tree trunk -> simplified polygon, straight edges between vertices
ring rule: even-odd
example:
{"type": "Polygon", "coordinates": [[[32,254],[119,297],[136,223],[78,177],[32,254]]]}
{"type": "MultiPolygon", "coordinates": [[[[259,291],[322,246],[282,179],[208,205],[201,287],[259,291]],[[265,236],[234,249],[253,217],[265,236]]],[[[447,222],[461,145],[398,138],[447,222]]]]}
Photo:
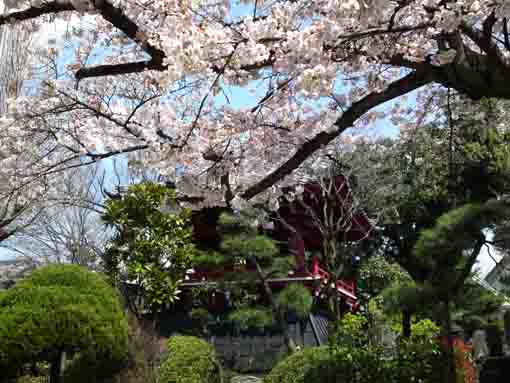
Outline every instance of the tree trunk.
{"type": "Polygon", "coordinates": [[[49,383],[59,383],[63,382],[63,376],[65,368],[66,360],[66,352],[64,351],[59,351],[57,355],[53,361],[51,362],[50,369],[50,378],[49,383]]]}
{"type": "Polygon", "coordinates": [[[256,259],[253,260],[256,267],[258,276],[260,280],[263,285],[265,294],[270,304],[273,314],[281,328],[283,335],[284,340],[288,353],[291,354],[295,352],[296,348],[295,344],[293,340],[289,335],[287,322],[285,317],[281,311],[277,306],[274,300],[273,294],[265,275],[261,268],[256,259]]]}
{"type": "Polygon", "coordinates": [[[402,313],[402,337],[406,339],[410,338],[411,334],[412,312],[409,310],[403,310],[402,313]]]}
{"type": "Polygon", "coordinates": [[[59,383],[60,381],[60,367],[61,367],[60,363],[60,359],[61,358],[57,357],[51,362],[50,366],[50,370],[49,383],[59,383]]]}
{"type": "Polygon", "coordinates": [[[444,306],[443,310],[445,331],[446,335],[447,343],[447,359],[445,365],[445,371],[443,375],[443,381],[446,383],[452,383],[456,382],[456,374],[455,355],[453,339],[451,328],[451,321],[450,302],[446,300],[443,304],[444,306]]]}

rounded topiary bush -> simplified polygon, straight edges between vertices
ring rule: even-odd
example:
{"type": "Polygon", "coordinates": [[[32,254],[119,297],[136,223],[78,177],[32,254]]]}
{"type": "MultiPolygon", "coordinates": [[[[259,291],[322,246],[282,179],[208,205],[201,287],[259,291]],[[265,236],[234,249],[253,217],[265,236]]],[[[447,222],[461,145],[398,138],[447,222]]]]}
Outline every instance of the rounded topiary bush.
{"type": "Polygon", "coordinates": [[[52,265],[36,270],[27,278],[17,283],[15,287],[2,294],[0,298],[0,371],[15,373],[25,364],[40,361],[47,361],[56,367],[60,356],[64,351],[70,355],[77,353],[94,355],[94,359],[99,363],[106,359],[110,365],[113,361],[121,361],[127,356],[128,334],[128,324],[117,293],[108,283],[102,275],[74,265],[52,265]]]}
{"type": "Polygon", "coordinates": [[[168,342],[168,354],[166,359],[162,364],[160,368],[160,383],[220,383],[221,369],[212,346],[202,339],[190,336],[172,336],[168,342]]]}
{"type": "Polygon", "coordinates": [[[331,359],[330,349],[327,347],[319,347],[307,348],[301,351],[296,352],[282,360],[276,365],[264,379],[264,383],[307,383],[311,381],[318,381],[316,382],[328,381],[328,368],[322,370],[322,367],[326,366],[331,359]]]}

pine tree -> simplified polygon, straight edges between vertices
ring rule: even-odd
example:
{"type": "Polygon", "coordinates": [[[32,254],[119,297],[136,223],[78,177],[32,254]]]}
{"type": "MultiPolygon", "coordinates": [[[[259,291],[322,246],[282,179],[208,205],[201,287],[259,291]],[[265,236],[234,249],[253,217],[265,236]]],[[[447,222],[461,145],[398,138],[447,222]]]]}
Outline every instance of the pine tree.
{"type": "Polygon", "coordinates": [[[259,232],[255,215],[253,211],[246,211],[236,214],[223,214],[220,218],[220,226],[222,230],[223,238],[218,252],[211,252],[204,254],[201,263],[214,264],[217,268],[223,264],[246,265],[248,270],[240,268],[235,272],[225,274],[219,284],[224,288],[235,292],[233,299],[234,310],[230,313],[229,318],[245,329],[249,327],[265,327],[277,325],[282,332],[288,352],[293,352],[296,348],[293,340],[288,333],[287,315],[291,313],[301,318],[306,318],[310,312],[313,300],[311,294],[303,285],[296,283],[290,283],[282,291],[276,291],[270,282],[271,278],[286,277],[294,266],[294,258],[280,254],[277,243],[272,239],[259,232]],[[258,295],[261,289],[263,297],[258,295]]]}

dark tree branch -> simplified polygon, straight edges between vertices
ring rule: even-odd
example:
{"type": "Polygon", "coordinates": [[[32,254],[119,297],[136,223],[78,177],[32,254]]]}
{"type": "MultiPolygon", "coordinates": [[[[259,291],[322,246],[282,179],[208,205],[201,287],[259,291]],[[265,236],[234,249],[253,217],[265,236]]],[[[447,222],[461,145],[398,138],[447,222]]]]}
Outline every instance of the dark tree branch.
{"type": "Polygon", "coordinates": [[[16,22],[33,19],[45,15],[59,13],[69,11],[75,11],[74,7],[69,3],[60,3],[55,1],[55,2],[45,4],[40,7],[31,7],[25,10],[9,13],[4,15],[0,15],[0,25],[8,24],[11,20],[16,22]]]}
{"type": "Polygon", "coordinates": [[[335,123],[336,130],[332,132],[321,132],[300,147],[291,158],[290,158],[277,169],[242,193],[241,197],[248,200],[275,184],[296,169],[308,158],[316,151],[323,146],[327,145],[347,129],[353,126],[356,120],[369,110],[388,101],[403,95],[421,87],[433,81],[433,79],[429,72],[415,71],[392,83],[384,91],[371,93],[360,100],[352,104],[335,123]]]}
{"type": "Polygon", "coordinates": [[[459,294],[466,281],[470,274],[472,269],[476,263],[479,254],[481,250],[485,243],[485,236],[480,233],[480,235],[476,241],[472,250],[470,254],[458,276],[450,292],[448,293],[455,294],[459,294]]]}
{"type": "Polygon", "coordinates": [[[478,30],[470,26],[465,23],[461,23],[460,28],[463,33],[467,36],[484,52],[490,57],[497,60],[498,63],[504,63],[505,61],[502,57],[500,50],[496,43],[492,38],[492,28],[496,20],[494,14],[495,13],[491,13],[483,23],[483,31],[478,30]]]}
{"type": "Polygon", "coordinates": [[[120,64],[102,65],[80,68],[75,74],[75,76],[78,81],[82,79],[87,78],[109,76],[122,75],[136,73],[140,73],[146,70],[164,71],[168,67],[159,62],[152,60],[147,61],[124,63],[120,64]]]}
{"type": "MultiPolygon", "coordinates": [[[[167,67],[162,63],[165,56],[163,51],[145,42],[139,46],[151,57],[150,60],[143,62],[136,62],[121,64],[103,65],[87,68],[82,68],[76,72],[76,77],[78,80],[88,77],[95,77],[111,75],[116,75],[141,72],[145,70],[154,70],[163,71],[167,67]]],[[[139,40],[137,35],[140,31],[136,23],[123,14],[122,10],[113,6],[106,0],[101,2],[96,2],[96,10],[103,18],[125,34],[126,36],[135,41],[139,40]]],[[[11,21],[20,21],[33,19],[44,15],[61,13],[68,11],[75,11],[74,7],[69,2],[63,3],[55,1],[39,7],[30,7],[25,10],[11,13],[0,16],[0,25],[6,24],[11,21]]]]}
{"type": "Polygon", "coordinates": [[[508,31],[508,22],[506,18],[504,18],[503,21],[503,29],[504,41],[504,45],[507,50],[510,50],[510,39],[508,31]]]}

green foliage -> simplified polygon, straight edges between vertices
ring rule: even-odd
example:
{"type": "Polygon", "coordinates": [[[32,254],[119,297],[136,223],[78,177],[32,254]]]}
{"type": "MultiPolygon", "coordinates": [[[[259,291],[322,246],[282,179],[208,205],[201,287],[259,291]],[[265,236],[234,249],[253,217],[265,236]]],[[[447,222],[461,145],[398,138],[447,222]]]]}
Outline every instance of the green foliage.
{"type": "Polygon", "coordinates": [[[359,270],[357,288],[358,296],[360,296],[367,300],[380,294],[387,288],[396,283],[407,283],[412,279],[407,272],[399,265],[395,262],[391,263],[385,258],[381,256],[372,256],[364,261],[359,270]]]}
{"type": "Polygon", "coordinates": [[[421,336],[412,338],[408,340],[401,340],[396,358],[390,362],[395,376],[392,378],[397,382],[411,382],[436,383],[441,381],[441,373],[445,355],[442,353],[441,348],[436,336],[425,335],[433,333],[432,329],[426,327],[424,330],[425,334],[421,336]]]}
{"type": "Polygon", "coordinates": [[[420,295],[421,292],[415,282],[409,279],[408,281],[398,282],[391,285],[381,293],[382,307],[387,313],[396,312],[403,309],[411,311],[419,310],[422,304],[427,303],[423,300],[424,296],[420,295]]]}
{"type": "Polygon", "coordinates": [[[185,271],[190,265],[196,252],[195,246],[192,239],[191,212],[185,209],[178,213],[169,213],[164,211],[165,206],[174,203],[175,191],[159,184],[151,183],[130,186],[126,195],[119,199],[112,199],[107,202],[103,221],[117,229],[117,235],[108,245],[104,258],[106,268],[109,274],[116,282],[129,281],[136,284],[143,292],[143,297],[149,308],[156,309],[166,303],[173,302],[177,296],[179,283],[183,279],[185,271]],[[121,265],[125,265],[126,270],[123,270],[121,265]]]}
{"type": "Polygon", "coordinates": [[[91,355],[95,355],[97,363],[102,361],[119,362],[125,359],[127,350],[128,325],[117,294],[101,274],[95,273],[78,266],[68,265],[53,265],[36,270],[27,278],[5,293],[0,302],[0,370],[15,370],[26,363],[43,360],[52,362],[60,351],[75,352],[91,355]]]}
{"type": "Polygon", "coordinates": [[[241,307],[232,312],[229,316],[229,320],[235,322],[242,330],[246,330],[252,328],[264,328],[273,326],[275,323],[275,319],[273,313],[269,310],[265,308],[253,307],[241,307]]]}
{"type": "Polygon", "coordinates": [[[331,365],[331,355],[328,347],[315,347],[313,348],[307,348],[301,351],[296,352],[279,362],[264,379],[264,383],[297,383],[320,382],[324,382],[324,380],[310,380],[311,376],[318,373],[318,367],[326,365],[331,365]]]}
{"type": "Polygon", "coordinates": [[[440,329],[434,322],[429,319],[425,319],[411,325],[412,331],[411,340],[418,343],[421,342],[429,342],[433,340],[439,336],[440,329]]]}
{"type": "Polygon", "coordinates": [[[323,346],[324,347],[309,348],[292,354],[278,363],[264,379],[264,383],[306,383],[310,382],[333,383],[356,383],[377,382],[394,383],[389,378],[393,375],[389,363],[385,363],[381,355],[370,350],[357,348],[348,349],[344,348],[334,350],[323,346]]]}
{"type": "Polygon", "coordinates": [[[297,315],[298,318],[303,319],[308,317],[312,308],[313,300],[312,296],[307,288],[300,284],[294,283],[289,285],[279,293],[276,299],[276,303],[280,310],[287,312],[291,312],[297,315]]]}
{"type": "Polygon", "coordinates": [[[462,255],[462,250],[472,248],[473,238],[476,242],[479,236],[481,227],[478,219],[480,215],[481,207],[478,205],[466,205],[443,215],[436,221],[436,225],[431,229],[423,230],[415,247],[415,251],[418,256],[435,259],[440,258],[447,258],[450,264],[455,265],[455,259],[462,255]]]}
{"type": "Polygon", "coordinates": [[[273,261],[270,266],[270,276],[275,278],[282,277],[286,277],[289,275],[289,271],[295,270],[296,262],[294,256],[280,256],[282,257],[277,257],[273,259],[273,261]]]}
{"type": "Polygon", "coordinates": [[[245,235],[238,235],[225,238],[221,244],[221,249],[228,254],[232,255],[232,256],[248,260],[254,258],[258,261],[264,263],[270,262],[274,256],[278,254],[279,250],[274,240],[262,235],[249,236],[245,235]]]}
{"type": "Polygon", "coordinates": [[[160,383],[219,383],[221,374],[219,364],[216,359],[214,349],[205,341],[195,337],[185,336],[174,336],[168,340],[168,354],[167,358],[162,364],[160,368],[160,383]]]}
{"type": "Polygon", "coordinates": [[[249,215],[233,214],[225,213],[221,214],[218,222],[220,226],[223,233],[232,235],[241,234],[256,234],[256,230],[251,223],[252,219],[249,215]]]}
{"type": "Polygon", "coordinates": [[[199,266],[220,266],[226,264],[228,261],[228,259],[225,255],[215,251],[203,251],[197,250],[197,255],[193,259],[193,264],[199,266]]]}
{"type": "MultiPolygon", "coordinates": [[[[414,338],[399,343],[397,352],[389,356],[382,347],[369,339],[368,322],[362,315],[348,314],[339,322],[335,333],[331,340],[330,346],[321,357],[310,358],[310,361],[304,362],[307,371],[296,380],[305,382],[312,381],[331,383],[343,382],[360,383],[382,381],[387,383],[412,382],[436,382],[436,372],[440,362],[439,347],[437,341],[437,327],[431,321],[424,321],[414,326],[417,334],[414,338]]],[[[297,367],[291,366],[286,366],[290,370],[297,367]]]]}
{"type": "Polygon", "coordinates": [[[427,266],[430,271],[428,282],[438,293],[447,295],[451,297],[458,293],[468,277],[482,246],[485,242],[485,237],[482,230],[506,218],[509,211],[509,202],[504,200],[494,200],[481,205],[469,204],[448,212],[440,217],[433,228],[422,231],[419,239],[415,246],[415,253],[427,266]]]}
{"type": "MultiPolygon", "coordinates": [[[[330,365],[326,365],[320,366],[319,371],[328,371],[327,376],[330,379],[336,376],[340,376],[344,377],[346,382],[381,381],[388,381],[390,373],[387,361],[384,357],[383,349],[377,344],[372,343],[369,338],[368,323],[367,319],[363,316],[349,313],[338,323],[336,331],[334,335],[330,340],[331,344],[331,358],[330,365]]],[[[331,382],[335,380],[328,380],[331,382]]]]}
{"type": "Polygon", "coordinates": [[[190,313],[191,320],[194,322],[194,326],[197,326],[199,330],[202,334],[206,334],[207,332],[207,325],[212,321],[213,317],[206,309],[202,308],[193,308],[190,313]]]}
{"type": "Polygon", "coordinates": [[[500,308],[504,301],[502,297],[497,295],[469,279],[464,286],[461,296],[454,303],[452,310],[453,321],[462,327],[466,334],[471,334],[477,329],[483,328],[489,324],[489,320],[500,308]]]}
{"type": "Polygon", "coordinates": [[[331,340],[333,344],[353,348],[366,346],[368,343],[368,338],[366,330],[366,327],[368,323],[367,319],[363,316],[350,313],[347,313],[342,319],[339,326],[337,328],[336,332],[331,340]]]}
{"type": "Polygon", "coordinates": [[[220,246],[221,255],[210,254],[211,262],[216,258],[234,263],[242,261],[256,267],[257,271],[242,272],[238,271],[224,275],[224,280],[218,284],[229,290],[234,310],[227,317],[243,330],[251,328],[261,329],[277,325],[284,326],[283,319],[286,312],[292,311],[300,317],[305,317],[310,312],[312,301],[310,294],[304,287],[295,285],[288,286],[276,296],[267,280],[276,276],[287,276],[294,263],[291,257],[281,256],[276,242],[266,236],[258,234],[256,227],[256,216],[253,211],[246,211],[234,215],[230,214],[222,214],[220,218],[220,224],[223,234],[223,240],[220,246]],[[261,301],[260,287],[263,287],[265,301],[261,301]],[[267,304],[267,308],[260,305],[267,304]]]}
{"type": "Polygon", "coordinates": [[[278,363],[265,379],[264,383],[304,383],[308,382],[337,383],[341,382],[350,383],[382,382],[389,383],[406,383],[410,382],[433,383],[438,382],[442,356],[437,338],[439,329],[432,321],[428,320],[421,321],[414,325],[415,334],[411,339],[399,342],[396,352],[389,355],[378,345],[371,342],[367,334],[368,321],[361,315],[347,314],[339,323],[336,332],[332,338],[329,347],[310,348],[293,354],[278,363]]]}
{"type": "Polygon", "coordinates": [[[207,322],[211,317],[211,316],[207,310],[203,308],[193,308],[190,313],[191,319],[194,320],[201,322],[207,322]]]}
{"type": "Polygon", "coordinates": [[[81,383],[114,383],[115,375],[123,370],[127,364],[127,363],[120,364],[114,361],[102,360],[98,361],[98,356],[92,353],[78,353],[65,369],[64,374],[64,382],[81,383]]]}

